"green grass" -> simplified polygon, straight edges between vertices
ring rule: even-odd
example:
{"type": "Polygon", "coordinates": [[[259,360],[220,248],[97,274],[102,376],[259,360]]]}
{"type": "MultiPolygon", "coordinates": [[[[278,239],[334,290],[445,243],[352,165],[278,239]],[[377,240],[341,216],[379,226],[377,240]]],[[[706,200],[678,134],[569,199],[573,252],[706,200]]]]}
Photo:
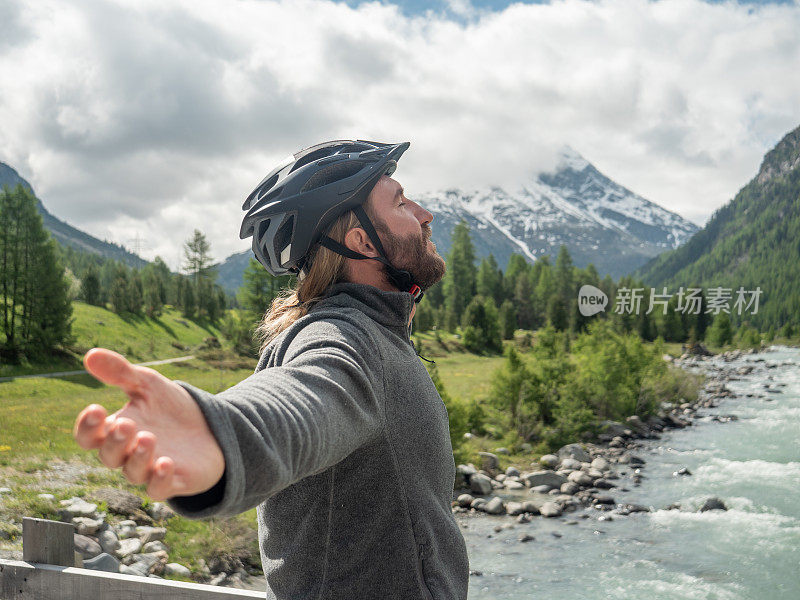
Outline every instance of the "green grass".
{"type": "MultiPolygon", "coordinates": [[[[36,379],[19,379],[7,382],[0,382],[0,413],[2,420],[0,431],[0,466],[21,465],[21,461],[46,461],[56,457],[69,461],[73,456],[86,454],[75,444],[72,435],[72,426],[79,412],[88,404],[95,403],[103,405],[110,413],[122,407],[127,398],[121,390],[103,385],[89,375],[77,375],[58,378],[36,379]]],[[[229,370],[214,368],[198,360],[183,363],[177,363],[153,367],[170,379],[180,379],[214,393],[221,391],[244,379],[252,373],[252,368],[229,370]]]]}
{"type": "Polygon", "coordinates": [[[107,309],[75,301],[73,305],[73,321],[72,330],[75,341],[69,348],[52,356],[44,364],[0,365],[0,377],[65,371],[82,369],[81,358],[86,351],[94,347],[105,347],[121,353],[133,362],[140,362],[177,357],[192,354],[207,337],[221,337],[219,330],[214,326],[207,323],[191,321],[183,317],[179,311],[167,307],[159,318],[142,317],[130,314],[119,315],[107,309]]]}

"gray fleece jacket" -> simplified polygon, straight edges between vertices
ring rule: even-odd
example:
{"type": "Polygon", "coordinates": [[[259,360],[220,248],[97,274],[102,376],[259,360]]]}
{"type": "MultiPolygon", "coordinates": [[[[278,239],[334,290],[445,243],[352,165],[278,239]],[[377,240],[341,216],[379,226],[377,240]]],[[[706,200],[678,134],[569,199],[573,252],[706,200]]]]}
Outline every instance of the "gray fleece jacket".
{"type": "Polygon", "coordinates": [[[270,599],[384,599],[464,600],[467,596],[468,560],[464,541],[450,508],[455,473],[446,409],[409,339],[412,296],[406,293],[385,292],[371,286],[345,283],[333,286],[326,298],[269,344],[253,376],[216,396],[181,382],[198,403],[222,449],[227,468],[210,506],[197,496],[171,499],[172,506],[180,513],[191,518],[237,514],[257,505],[261,556],[270,599]]]}

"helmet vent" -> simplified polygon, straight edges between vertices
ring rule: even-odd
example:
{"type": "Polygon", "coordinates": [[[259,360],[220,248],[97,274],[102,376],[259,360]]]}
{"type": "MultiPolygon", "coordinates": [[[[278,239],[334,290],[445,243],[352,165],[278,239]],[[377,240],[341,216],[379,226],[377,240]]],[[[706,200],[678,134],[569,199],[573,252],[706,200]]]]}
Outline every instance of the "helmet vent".
{"type": "MultiPolygon", "coordinates": [[[[286,247],[290,246],[294,229],[295,218],[293,214],[284,221],[275,234],[274,239],[274,246],[277,254],[280,254],[286,247]]],[[[282,262],[284,262],[282,256],[282,262]]]]}
{"type": "Polygon", "coordinates": [[[326,147],[312,152],[298,159],[292,167],[289,173],[291,173],[308,164],[315,161],[328,156],[331,155],[331,149],[326,147]]]}
{"type": "Polygon", "coordinates": [[[310,191],[340,180],[345,179],[357,173],[363,168],[364,164],[360,162],[346,161],[334,163],[321,169],[310,178],[301,188],[301,192],[305,192],[310,191]]]}

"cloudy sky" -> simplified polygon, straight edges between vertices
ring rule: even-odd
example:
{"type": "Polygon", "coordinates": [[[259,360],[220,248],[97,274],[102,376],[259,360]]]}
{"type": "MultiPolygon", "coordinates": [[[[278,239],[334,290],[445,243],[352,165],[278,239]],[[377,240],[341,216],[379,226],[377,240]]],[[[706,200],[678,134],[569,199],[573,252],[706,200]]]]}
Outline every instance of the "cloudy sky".
{"type": "Polygon", "coordinates": [[[140,0],[127,2],[104,0],[1,0],[0,5],[0,158],[29,180],[52,214],[98,237],[132,247],[137,236],[144,242],[143,257],[160,256],[177,268],[182,244],[195,227],[205,232],[218,259],[249,246],[238,238],[241,202],[265,173],[290,152],[326,139],[355,137],[412,143],[396,175],[410,193],[491,184],[513,186],[552,166],[557,148],[569,144],[617,182],[700,225],[754,175],[763,154],[800,121],[800,2],[748,3],[677,0],[560,1],[531,4],[492,1],[333,2],[326,0],[140,0]]]}

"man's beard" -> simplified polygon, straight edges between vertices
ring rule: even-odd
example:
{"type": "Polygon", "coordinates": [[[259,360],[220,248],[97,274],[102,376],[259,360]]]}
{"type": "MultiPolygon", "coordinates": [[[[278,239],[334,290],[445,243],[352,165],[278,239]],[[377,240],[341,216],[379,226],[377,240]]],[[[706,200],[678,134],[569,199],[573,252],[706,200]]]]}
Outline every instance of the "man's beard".
{"type": "Polygon", "coordinates": [[[413,234],[403,237],[393,235],[383,223],[375,223],[376,228],[382,234],[384,248],[389,260],[395,268],[408,271],[411,275],[414,283],[420,287],[423,291],[428,289],[443,278],[446,270],[445,261],[435,250],[428,250],[428,242],[433,232],[428,224],[422,224],[422,233],[418,235],[413,234]]]}

